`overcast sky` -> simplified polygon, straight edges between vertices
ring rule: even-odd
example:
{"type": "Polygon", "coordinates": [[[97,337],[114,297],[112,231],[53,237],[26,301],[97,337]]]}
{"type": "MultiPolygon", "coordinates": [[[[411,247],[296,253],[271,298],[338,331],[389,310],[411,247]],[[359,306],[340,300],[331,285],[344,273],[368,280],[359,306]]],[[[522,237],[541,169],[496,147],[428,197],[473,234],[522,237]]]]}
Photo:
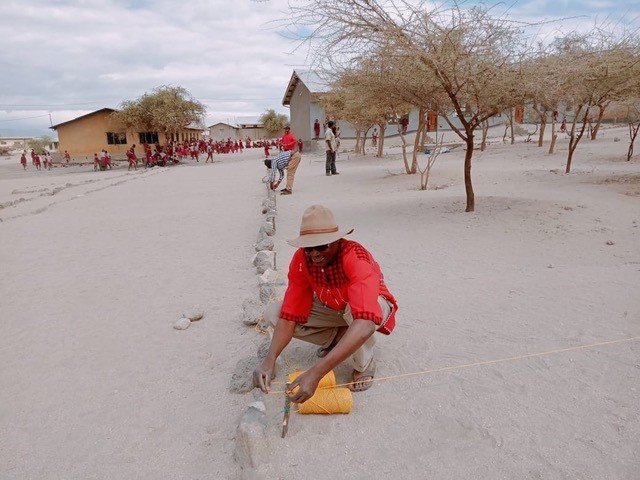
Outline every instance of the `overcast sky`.
{"type": "MultiPolygon", "coordinates": [[[[286,18],[287,0],[252,1],[248,0],[192,0],[185,2],[174,0],[0,0],[0,136],[49,134],[49,113],[54,124],[103,107],[117,107],[122,100],[135,98],[156,86],[164,84],[182,85],[207,106],[207,126],[216,121],[231,121],[238,116],[258,115],[269,107],[288,114],[281,103],[287,83],[294,68],[303,70],[308,63],[305,48],[293,52],[297,44],[276,28],[273,22],[286,18]]],[[[511,9],[512,15],[523,20],[584,15],[571,21],[577,25],[587,25],[611,15],[637,24],[640,13],[640,0],[519,0],[511,9]]]]}

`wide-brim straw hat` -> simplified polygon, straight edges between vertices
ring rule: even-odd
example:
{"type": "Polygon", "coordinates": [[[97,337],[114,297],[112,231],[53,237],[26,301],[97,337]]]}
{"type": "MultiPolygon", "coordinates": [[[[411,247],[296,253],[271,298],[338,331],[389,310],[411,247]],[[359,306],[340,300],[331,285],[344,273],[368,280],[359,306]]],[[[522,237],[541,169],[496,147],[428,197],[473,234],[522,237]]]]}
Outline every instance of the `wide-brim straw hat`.
{"type": "Polygon", "coordinates": [[[303,212],[300,228],[300,233],[298,237],[287,241],[291,246],[302,248],[323,245],[331,243],[352,233],[355,229],[351,228],[340,229],[331,210],[321,205],[312,205],[303,212]]]}

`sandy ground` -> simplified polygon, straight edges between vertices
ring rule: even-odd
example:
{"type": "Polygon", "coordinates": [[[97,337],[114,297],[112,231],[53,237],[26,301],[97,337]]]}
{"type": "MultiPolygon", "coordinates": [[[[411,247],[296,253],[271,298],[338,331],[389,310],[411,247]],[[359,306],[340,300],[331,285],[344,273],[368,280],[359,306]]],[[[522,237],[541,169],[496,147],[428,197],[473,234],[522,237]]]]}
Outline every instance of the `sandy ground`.
{"type": "MultiPolygon", "coordinates": [[[[16,159],[0,163],[1,239],[2,343],[0,347],[0,478],[90,478],[199,479],[237,478],[239,472],[232,458],[234,427],[253,394],[233,395],[226,388],[237,359],[251,354],[263,337],[239,322],[241,301],[256,296],[256,278],[250,263],[264,192],[259,180],[264,172],[256,151],[212,165],[193,165],[127,174],[121,170],[99,173],[71,171],[21,172],[16,159]],[[171,329],[172,321],[193,305],[202,305],[207,317],[184,332],[171,329]]],[[[496,359],[640,335],[640,170],[637,159],[625,163],[625,130],[605,130],[599,140],[579,145],[572,175],[563,175],[565,139],[552,157],[531,144],[493,145],[475,158],[476,213],[464,214],[461,149],[439,157],[428,191],[418,191],[418,177],[404,175],[396,139],[388,142],[389,155],[383,159],[340,154],[340,176],[325,177],[321,155],[304,155],[292,196],[278,198],[277,250],[281,272],[293,252],[284,239],[295,236],[303,209],[318,202],[333,208],[340,224],[356,226],[353,237],[373,251],[400,306],[397,328],[390,337],[377,337],[378,376],[383,376],[496,359]]],[[[267,478],[640,479],[640,342],[632,342],[379,383],[366,393],[356,394],[353,413],[343,416],[292,416],[288,437],[278,437],[282,396],[268,395],[270,463],[264,467],[267,478]]],[[[290,367],[306,368],[313,360],[314,347],[296,341],[284,352],[290,367]]],[[[348,371],[340,368],[339,379],[347,380],[348,371]]]]}

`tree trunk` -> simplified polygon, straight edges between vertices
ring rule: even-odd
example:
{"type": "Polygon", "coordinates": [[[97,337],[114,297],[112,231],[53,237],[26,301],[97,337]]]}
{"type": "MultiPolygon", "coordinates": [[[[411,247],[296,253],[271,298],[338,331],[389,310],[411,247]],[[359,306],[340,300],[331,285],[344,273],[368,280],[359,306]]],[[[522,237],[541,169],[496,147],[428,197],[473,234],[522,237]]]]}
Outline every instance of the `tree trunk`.
{"type": "Polygon", "coordinates": [[[423,128],[420,138],[419,150],[423,152],[425,149],[426,138],[428,134],[428,132],[426,126],[423,128]]]}
{"type": "Polygon", "coordinates": [[[383,125],[380,125],[380,133],[378,141],[378,148],[376,157],[381,158],[383,153],[383,150],[385,135],[386,126],[383,122],[383,125]]]}
{"type": "Polygon", "coordinates": [[[361,132],[360,130],[356,130],[355,132],[356,136],[356,141],[354,149],[355,153],[357,154],[361,153],[361,132]]]}
{"type": "Polygon", "coordinates": [[[547,111],[545,110],[540,116],[540,130],[538,142],[538,147],[543,147],[545,129],[546,127],[546,123],[547,111]]]}
{"type": "Polygon", "coordinates": [[[430,170],[428,167],[424,172],[421,172],[421,190],[426,190],[427,188],[430,170]]]}
{"type": "Polygon", "coordinates": [[[548,154],[553,154],[557,139],[558,136],[556,132],[556,121],[554,117],[552,117],[551,130],[551,142],[548,154]]]}
{"type": "Polygon", "coordinates": [[[585,131],[589,122],[588,116],[589,112],[589,108],[587,105],[582,121],[582,126],[577,136],[576,137],[575,131],[576,125],[580,111],[582,110],[583,106],[580,106],[574,118],[572,125],[570,136],[569,149],[566,166],[565,173],[570,173],[571,167],[572,158],[576,148],[585,131]]]}
{"type": "Polygon", "coordinates": [[[416,172],[412,172],[408,162],[406,147],[407,145],[406,138],[403,132],[403,128],[400,126],[398,130],[402,143],[402,153],[405,170],[407,174],[411,174],[416,172]]]}
{"type": "Polygon", "coordinates": [[[607,105],[603,104],[604,105],[598,105],[599,110],[597,119],[595,127],[592,129],[591,134],[591,140],[595,140],[601,124],[607,105]]]}
{"type": "Polygon", "coordinates": [[[513,110],[511,110],[509,118],[510,123],[511,141],[511,145],[515,144],[515,140],[514,123],[514,115],[513,110]]]}
{"type": "Polygon", "coordinates": [[[480,148],[481,151],[485,151],[486,147],[486,141],[488,134],[488,130],[489,126],[487,120],[486,120],[482,122],[482,139],[481,143],[480,148]]]}
{"type": "Polygon", "coordinates": [[[630,161],[633,155],[634,147],[634,143],[639,130],[640,130],[640,123],[637,124],[639,125],[634,125],[633,123],[629,123],[629,128],[630,142],[627,154],[627,161],[630,161]]]}
{"type": "Polygon", "coordinates": [[[465,212],[474,212],[475,202],[471,176],[471,163],[474,147],[474,134],[472,130],[467,132],[466,147],[464,167],[464,173],[466,197],[466,208],[465,212]]]}
{"type": "Polygon", "coordinates": [[[419,109],[419,119],[418,128],[416,132],[414,142],[414,146],[412,156],[411,173],[413,174],[417,173],[418,167],[417,155],[418,155],[420,140],[422,133],[425,128],[425,123],[424,119],[425,111],[424,107],[420,106],[419,109]]]}

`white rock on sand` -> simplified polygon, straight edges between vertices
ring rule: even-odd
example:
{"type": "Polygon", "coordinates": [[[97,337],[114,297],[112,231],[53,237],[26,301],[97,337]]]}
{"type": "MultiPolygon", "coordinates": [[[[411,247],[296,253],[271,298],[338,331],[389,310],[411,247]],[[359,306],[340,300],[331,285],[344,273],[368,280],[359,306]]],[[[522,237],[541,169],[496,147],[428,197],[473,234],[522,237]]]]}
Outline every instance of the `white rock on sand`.
{"type": "Polygon", "coordinates": [[[275,284],[278,280],[278,273],[274,270],[270,269],[266,269],[263,274],[262,273],[259,277],[259,283],[260,285],[269,284],[275,284]]]}
{"type": "Polygon", "coordinates": [[[173,326],[174,329],[179,330],[184,330],[190,327],[191,322],[190,318],[182,317],[176,321],[173,326]]]}
{"type": "MultiPolygon", "coordinates": [[[[258,297],[251,259],[265,188],[259,181],[265,170],[258,149],[215,163],[126,174],[122,169],[94,174],[78,168],[22,173],[16,157],[0,165],[0,204],[24,196],[25,202],[0,210],[3,338],[0,401],[0,478],[106,478],[234,478],[240,473],[233,457],[235,428],[250,399],[227,391],[237,361],[254,354],[263,337],[237,321],[243,299],[258,297]],[[209,312],[215,302],[217,314],[183,336],[166,329],[166,312],[197,303],[209,312]],[[51,196],[10,192],[61,186],[74,184],[51,196]]],[[[303,155],[292,196],[278,197],[278,232],[273,236],[284,275],[293,249],[283,240],[297,236],[301,212],[310,204],[322,203],[333,209],[341,225],[357,227],[353,236],[375,255],[400,306],[397,328],[390,337],[377,336],[378,377],[502,358],[640,335],[640,159],[624,162],[624,128],[578,145],[572,175],[562,174],[567,144],[563,137],[554,156],[530,144],[492,145],[474,158],[476,213],[464,214],[463,153],[459,148],[438,158],[426,193],[418,190],[419,178],[403,175],[398,138],[386,140],[390,156],[381,159],[339,154],[339,177],[325,177],[322,153],[303,155]]],[[[607,346],[378,383],[368,392],[354,395],[354,407],[350,415],[310,417],[293,413],[287,438],[278,438],[282,395],[266,395],[269,448],[265,478],[331,478],[549,478],[626,479],[637,478],[640,422],[640,343],[607,346]]],[[[290,368],[305,368],[317,360],[314,346],[296,342],[286,349],[279,381],[290,368]]],[[[348,380],[348,367],[338,368],[338,380],[348,380]]]]}

